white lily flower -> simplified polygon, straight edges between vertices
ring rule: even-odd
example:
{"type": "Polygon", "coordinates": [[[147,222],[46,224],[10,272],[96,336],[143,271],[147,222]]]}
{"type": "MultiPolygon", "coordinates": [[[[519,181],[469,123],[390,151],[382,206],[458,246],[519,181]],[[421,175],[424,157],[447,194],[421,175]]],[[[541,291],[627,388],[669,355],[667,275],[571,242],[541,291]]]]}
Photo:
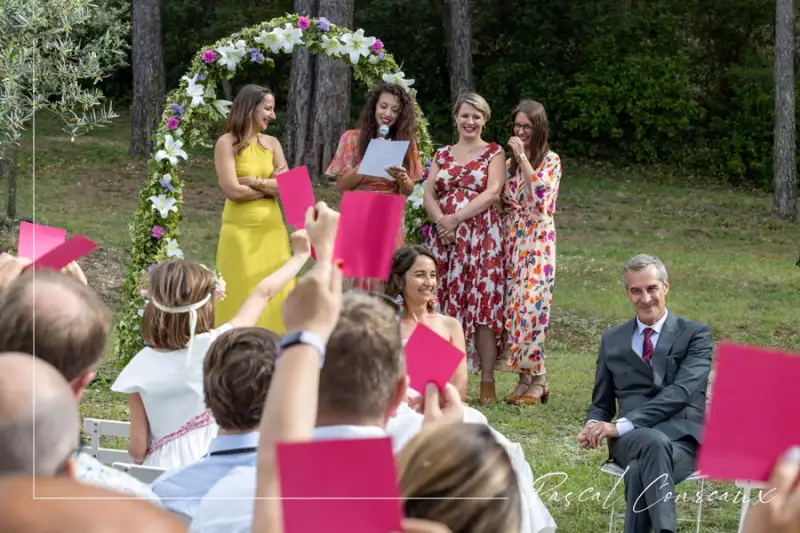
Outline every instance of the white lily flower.
{"type": "Polygon", "coordinates": [[[280,28],[274,28],[270,33],[263,30],[259,34],[254,40],[270,50],[273,54],[277,54],[284,48],[284,44],[286,37],[284,30],[280,28]]]}
{"type": "Polygon", "coordinates": [[[214,100],[212,104],[216,110],[221,116],[226,118],[229,113],[229,109],[233,102],[225,100],[214,100]]]}
{"type": "Polygon", "coordinates": [[[172,257],[183,258],[184,254],[180,248],[176,240],[174,239],[169,239],[167,242],[167,247],[166,254],[168,257],[172,257]]]}
{"type": "Polygon", "coordinates": [[[204,104],[203,96],[204,96],[205,87],[201,84],[197,84],[196,79],[194,78],[189,78],[188,76],[184,76],[181,78],[187,80],[188,85],[186,89],[186,94],[193,98],[190,105],[193,107],[204,104]]]}
{"type": "Polygon", "coordinates": [[[368,58],[368,62],[371,64],[378,64],[380,61],[379,57],[376,55],[370,55],[368,58]]]}
{"type": "Polygon", "coordinates": [[[411,205],[413,209],[418,209],[422,207],[424,202],[424,191],[422,187],[415,186],[413,192],[409,196],[407,201],[411,205]]]}
{"type": "Polygon", "coordinates": [[[287,23],[283,29],[283,51],[286,53],[292,53],[294,47],[298,45],[302,44],[303,31],[300,28],[294,27],[287,23]]]}
{"type": "Polygon", "coordinates": [[[166,135],[163,149],[158,150],[155,157],[156,161],[160,161],[167,158],[172,166],[176,166],[178,162],[178,158],[182,157],[185,161],[188,157],[187,153],[182,149],[183,142],[179,140],[175,140],[171,135],[166,135]]]}
{"type": "Polygon", "coordinates": [[[139,317],[143,317],[144,313],[144,309],[139,309],[137,312],[137,313],[139,317]]]}
{"type": "Polygon", "coordinates": [[[334,57],[340,54],[342,46],[338,39],[334,37],[330,38],[324,34],[322,37],[322,47],[326,54],[331,57],[334,57]]]}
{"type": "Polygon", "coordinates": [[[170,212],[177,212],[176,199],[172,197],[168,197],[164,194],[159,194],[161,195],[149,197],[149,200],[152,204],[152,208],[160,214],[161,218],[167,218],[170,212]]]}
{"type": "Polygon", "coordinates": [[[237,65],[244,57],[247,53],[245,42],[242,39],[233,44],[228,46],[222,46],[217,49],[217,51],[220,55],[218,62],[226,67],[230,70],[235,70],[237,65]]]}
{"type": "Polygon", "coordinates": [[[404,72],[400,71],[394,74],[385,74],[382,76],[382,80],[387,83],[390,83],[402,86],[404,89],[408,90],[409,87],[414,84],[415,80],[413,79],[405,79],[404,72]]]}
{"type": "Polygon", "coordinates": [[[370,47],[378,40],[374,37],[365,37],[363,29],[360,29],[353,33],[347,33],[341,37],[342,47],[344,49],[344,53],[348,54],[353,65],[357,64],[361,56],[368,57],[370,54],[370,47]]]}

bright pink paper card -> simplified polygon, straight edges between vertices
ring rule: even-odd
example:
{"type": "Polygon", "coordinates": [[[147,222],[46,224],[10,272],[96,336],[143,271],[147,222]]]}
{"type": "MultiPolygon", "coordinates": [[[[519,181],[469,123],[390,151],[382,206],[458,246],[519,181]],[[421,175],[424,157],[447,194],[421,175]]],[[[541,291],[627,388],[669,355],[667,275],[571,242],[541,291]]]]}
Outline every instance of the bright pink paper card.
{"type": "Polygon", "coordinates": [[[800,426],[796,425],[797,414],[800,410],[800,396],[797,392],[797,385],[800,381],[800,356],[759,348],[725,343],[719,346],[716,369],[709,408],[707,412],[702,444],[699,449],[698,468],[705,475],[714,479],[726,480],[767,481],[776,462],[792,445],[800,445],[800,426]]]}
{"type": "Polygon", "coordinates": [[[78,235],[70,239],[41,257],[34,262],[31,268],[38,269],[42,269],[47,268],[55,270],[60,270],[65,267],[70,263],[88,254],[96,248],[97,244],[90,240],[82,236],[78,235]]]}
{"type": "Polygon", "coordinates": [[[52,250],[65,242],[67,230],[35,224],[27,222],[20,222],[18,241],[18,256],[35,261],[52,250]]]}
{"type": "Polygon", "coordinates": [[[309,207],[313,207],[315,203],[314,194],[307,167],[303,166],[276,176],[277,185],[287,224],[297,229],[304,229],[305,216],[309,207]]]}
{"type": "Polygon", "coordinates": [[[423,395],[428,382],[435,382],[441,391],[446,384],[452,377],[458,366],[464,358],[465,354],[431,329],[422,324],[418,324],[409,338],[405,346],[406,366],[410,381],[409,386],[423,395]]]}
{"type": "Polygon", "coordinates": [[[340,206],[340,216],[334,250],[334,259],[344,260],[343,275],[347,277],[389,279],[392,258],[396,245],[404,210],[405,197],[399,195],[370,192],[362,192],[346,191],[343,196],[340,206]]]}
{"type": "Polygon", "coordinates": [[[391,440],[389,437],[373,439],[317,440],[308,442],[280,443],[276,447],[285,533],[325,532],[330,533],[388,533],[401,530],[402,504],[391,440]]]}

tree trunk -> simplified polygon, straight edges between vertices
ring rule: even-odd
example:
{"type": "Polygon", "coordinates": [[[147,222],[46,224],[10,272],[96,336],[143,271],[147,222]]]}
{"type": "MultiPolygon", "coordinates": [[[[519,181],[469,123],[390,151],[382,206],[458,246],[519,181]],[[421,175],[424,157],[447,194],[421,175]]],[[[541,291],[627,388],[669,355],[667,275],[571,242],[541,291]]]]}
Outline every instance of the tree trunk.
{"type": "Polygon", "coordinates": [[[8,145],[4,154],[0,154],[0,176],[4,177],[7,181],[6,214],[6,224],[13,224],[17,217],[17,205],[16,201],[17,183],[17,148],[12,145],[8,145]]]}
{"type": "Polygon", "coordinates": [[[797,205],[796,151],[795,140],[796,135],[794,81],[795,17],[793,0],[776,0],[776,31],[774,53],[774,85],[775,101],[773,191],[773,210],[781,218],[796,221],[798,216],[797,205]]]}
{"type": "MultiPolygon", "coordinates": [[[[336,150],[340,137],[348,126],[350,114],[350,94],[351,76],[350,65],[340,60],[333,60],[323,53],[314,57],[304,50],[298,50],[293,53],[286,127],[285,147],[287,151],[287,159],[292,166],[307,165],[312,181],[320,181],[336,150]]],[[[320,0],[318,4],[312,0],[295,0],[296,12],[304,15],[327,18],[332,24],[351,29],[354,18],[354,0],[320,0]]]]}
{"type": "Polygon", "coordinates": [[[472,89],[472,62],[471,39],[471,17],[470,0],[442,0],[443,14],[443,20],[449,66],[451,98],[454,103],[462,92],[472,89]]]}
{"type": "MultiPolygon", "coordinates": [[[[306,160],[307,153],[310,148],[311,115],[314,90],[314,77],[316,58],[306,48],[298,48],[293,53],[286,116],[284,146],[288,165],[292,168],[304,165],[306,160]]],[[[295,13],[311,17],[317,13],[317,2],[313,0],[295,0],[295,13]]],[[[316,174],[311,175],[316,178],[316,174]]]]}
{"type": "Polygon", "coordinates": [[[133,95],[131,137],[129,153],[130,157],[147,157],[151,154],[153,138],[162,115],[165,90],[165,78],[161,32],[160,0],[132,0],[132,49],[133,95]]]}

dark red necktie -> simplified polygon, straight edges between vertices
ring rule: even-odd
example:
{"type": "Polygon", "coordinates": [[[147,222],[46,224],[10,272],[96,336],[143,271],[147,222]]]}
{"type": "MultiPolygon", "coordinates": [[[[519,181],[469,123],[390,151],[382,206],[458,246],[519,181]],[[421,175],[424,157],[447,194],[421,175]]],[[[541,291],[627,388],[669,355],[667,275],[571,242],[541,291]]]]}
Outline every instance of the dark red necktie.
{"type": "Polygon", "coordinates": [[[651,341],[651,337],[654,332],[653,328],[646,328],[644,331],[644,338],[642,354],[642,358],[649,366],[653,351],[653,346],[651,341]]]}

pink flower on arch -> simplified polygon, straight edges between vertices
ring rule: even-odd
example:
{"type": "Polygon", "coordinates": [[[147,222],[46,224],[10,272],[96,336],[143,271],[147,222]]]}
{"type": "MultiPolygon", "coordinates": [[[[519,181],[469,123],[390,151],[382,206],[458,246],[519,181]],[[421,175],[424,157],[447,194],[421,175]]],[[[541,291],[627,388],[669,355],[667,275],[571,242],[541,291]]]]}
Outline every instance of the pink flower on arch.
{"type": "Polygon", "coordinates": [[[158,239],[164,236],[164,228],[160,226],[156,225],[155,225],[152,230],[152,237],[158,239]]]}
{"type": "Polygon", "coordinates": [[[379,53],[384,47],[384,45],[380,39],[376,39],[375,43],[374,43],[371,48],[375,53],[379,53]]]}
{"type": "Polygon", "coordinates": [[[301,16],[298,19],[298,24],[297,22],[298,27],[302,30],[307,30],[310,26],[310,21],[307,17],[301,16]]]}
{"type": "Polygon", "coordinates": [[[173,130],[177,129],[180,124],[180,120],[175,117],[169,117],[166,124],[168,130],[173,130]]]}
{"type": "Polygon", "coordinates": [[[201,57],[202,61],[208,64],[213,63],[216,59],[216,54],[217,53],[212,50],[208,50],[204,51],[201,57]]]}

